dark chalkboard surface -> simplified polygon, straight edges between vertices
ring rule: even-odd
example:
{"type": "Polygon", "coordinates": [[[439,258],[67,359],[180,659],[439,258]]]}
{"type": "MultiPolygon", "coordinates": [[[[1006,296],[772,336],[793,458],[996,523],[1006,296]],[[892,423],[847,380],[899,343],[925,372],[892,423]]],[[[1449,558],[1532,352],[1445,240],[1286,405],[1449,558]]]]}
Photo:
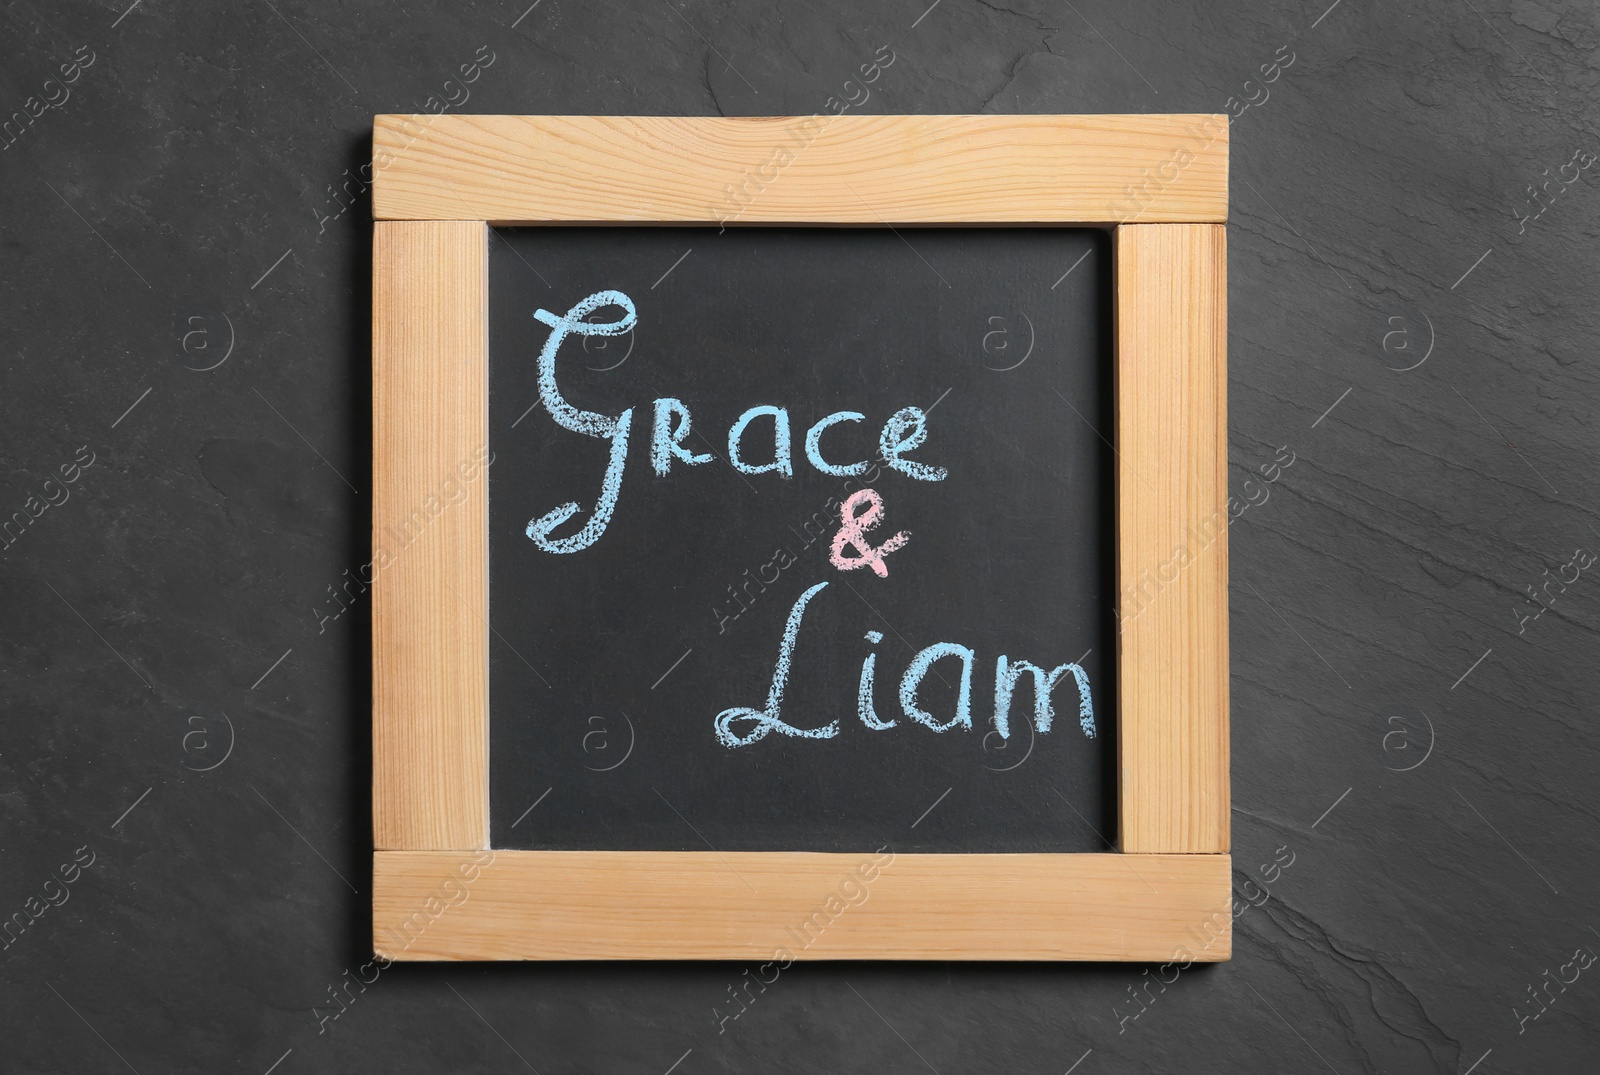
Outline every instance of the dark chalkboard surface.
{"type": "MultiPolygon", "coordinates": [[[[496,848],[867,851],[920,817],[899,851],[1024,852],[1104,850],[1114,838],[1115,670],[1112,451],[1110,259],[1107,236],[1090,230],[498,229],[490,250],[491,835],[496,848]],[[569,335],[556,351],[555,381],[565,402],[603,426],[632,408],[616,508],[600,536],[580,550],[554,554],[528,537],[529,524],[569,501],[580,509],[538,536],[557,547],[590,524],[615,439],[565,428],[540,400],[539,357],[556,321],[588,296],[611,289],[629,297],[637,322],[625,335],[569,335]],[[1002,655],[1050,670],[1076,661],[1089,684],[1095,736],[1086,735],[1074,673],[1061,673],[1049,732],[1035,731],[1033,676],[1019,678],[1004,739],[994,726],[996,661],[1002,655]],[[729,427],[758,405],[787,411],[792,472],[743,473],[729,463],[729,427]],[[877,492],[883,518],[863,539],[876,547],[903,530],[909,537],[876,567],[842,570],[830,561],[843,503],[865,486],[877,492]],[[754,718],[727,723],[734,745],[718,739],[718,715],[736,707],[764,710],[791,612],[805,594],[780,716],[794,730],[837,729],[830,739],[754,732],[754,718]],[[915,696],[926,723],[902,713],[900,679],[917,652],[941,642],[971,649],[970,727],[932,728],[955,720],[964,664],[958,655],[933,661],[915,696]],[[680,400],[691,422],[665,477],[652,468],[652,434],[659,398],[680,400]],[[899,455],[924,469],[884,466],[882,427],[906,407],[925,414],[926,440],[899,455]],[[877,458],[877,469],[857,478],[823,473],[807,458],[807,429],[839,411],[859,413],[820,434],[821,460],[831,467],[877,458]],[[857,714],[862,663],[874,653],[875,670],[874,729],[857,714]]],[[[775,415],[751,418],[739,445],[747,470],[775,462],[775,415]]],[[[616,302],[587,313],[587,322],[616,322],[627,314],[616,302]]],[[[887,435],[891,445],[916,440],[914,416],[887,435]]]]}

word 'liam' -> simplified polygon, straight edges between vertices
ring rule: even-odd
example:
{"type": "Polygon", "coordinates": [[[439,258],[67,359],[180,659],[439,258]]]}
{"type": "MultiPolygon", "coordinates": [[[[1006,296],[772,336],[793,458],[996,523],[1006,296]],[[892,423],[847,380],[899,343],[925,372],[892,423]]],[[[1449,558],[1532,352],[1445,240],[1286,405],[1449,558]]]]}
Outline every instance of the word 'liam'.
{"type": "MultiPolygon", "coordinates": [[[[964,645],[942,641],[917,652],[900,680],[899,707],[906,718],[939,733],[956,728],[972,729],[972,686],[975,652],[964,645]],[[920,685],[937,660],[952,657],[960,659],[962,668],[956,712],[943,721],[921,707],[918,700],[920,685]]],[[[794,604],[786,622],[765,708],[734,707],[724,710],[714,719],[717,739],[729,748],[747,747],[775,731],[783,735],[811,739],[832,739],[840,733],[839,718],[819,727],[801,728],[782,719],[781,709],[799,631],[807,605],[829,584],[821,581],[806,590],[794,604]]],[[[1089,678],[1078,663],[1061,664],[1048,671],[1026,660],[1013,660],[1003,654],[997,658],[994,675],[993,729],[1004,739],[1009,737],[1012,696],[1022,675],[1031,674],[1034,693],[1033,723],[1039,734],[1050,732],[1054,715],[1052,698],[1055,687],[1070,673],[1079,692],[1079,725],[1087,738],[1096,736],[1089,678]]],[[[867,728],[880,732],[897,726],[898,720],[881,720],[875,709],[875,652],[868,652],[862,664],[856,714],[867,728]]],[[[874,646],[885,636],[873,629],[863,637],[874,646]]]]}

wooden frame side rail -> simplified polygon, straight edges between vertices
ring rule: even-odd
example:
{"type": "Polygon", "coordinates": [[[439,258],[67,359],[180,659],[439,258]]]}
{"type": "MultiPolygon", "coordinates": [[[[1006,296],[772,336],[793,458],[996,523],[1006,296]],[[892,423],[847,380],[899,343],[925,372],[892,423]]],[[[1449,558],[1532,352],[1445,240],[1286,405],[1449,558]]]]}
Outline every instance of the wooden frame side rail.
{"type": "Polygon", "coordinates": [[[1228,656],[1226,466],[1226,244],[1222,225],[1122,225],[1115,231],[1117,371],[1119,642],[1119,832],[1122,851],[1212,853],[1229,851],[1228,656]]]}
{"type": "Polygon", "coordinates": [[[376,226],[374,236],[373,327],[373,566],[372,598],[374,842],[377,849],[455,849],[488,847],[487,476],[482,472],[487,439],[487,229],[481,221],[434,221],[376,226]],[[451,504],[450,479],[465,489],[462,500],[451,504]]]}

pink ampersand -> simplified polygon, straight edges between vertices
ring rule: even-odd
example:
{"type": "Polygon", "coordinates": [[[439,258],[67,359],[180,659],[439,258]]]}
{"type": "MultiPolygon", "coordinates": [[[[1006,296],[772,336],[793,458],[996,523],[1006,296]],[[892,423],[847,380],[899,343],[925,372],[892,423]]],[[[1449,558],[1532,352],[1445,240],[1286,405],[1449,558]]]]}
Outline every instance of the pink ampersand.
{"type": "Polygon", "coordinates": [[[841,511],[842,527],[833,539],[830,551],[830,562],[841,571],[855,570],[864,566],[870,567],[879,577],[887,577],[888,570],[883,557],[904,546],[909,539],[909,533],[902,530],[875,548],[866,540],[865,533],[879,526],[884,510],[882,498],[874,489],[864,488],[851,495],[843,505],[841,511]],[[857,549],[858,555],[846,556],[846,545],[857,549]]]}

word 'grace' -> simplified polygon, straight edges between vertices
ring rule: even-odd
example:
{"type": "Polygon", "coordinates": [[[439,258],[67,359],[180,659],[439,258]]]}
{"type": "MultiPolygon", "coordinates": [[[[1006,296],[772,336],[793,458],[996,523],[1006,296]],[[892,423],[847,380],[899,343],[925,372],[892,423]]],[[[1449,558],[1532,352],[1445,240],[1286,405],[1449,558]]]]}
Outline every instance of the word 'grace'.
{"type": "MultiPolygon", "coordinates": [[[[633,301],[621,291],[603,290],[587,296],[561,316],[539,308],[532,316],[552,330],[538,357],[539,400],[560,428],[610,441],[609,457],[593,512],[577,532],[557,539],[552,533],[582,510],[578,502],[567,502],[529,521],[525,534],[542,551],[558,554],[575,553],[593,545],[606,531],[619,498],[634,416],[632,406],[613,416],[577,408],[563,397],[556,380],[556,354],[567,336],[621,336],[634,328],[638,319],[633,301]],[[590,321],[589,316],[612,305],[621,309],[622,316],[612,321],[590,321]]],[[[746,476],[773,473],[789,479],[794,472],[790,413],[784,406],[758,405],[743,412],[730,427],[727,439],[727,463],[746,476]],[[771,458],[755,463],[746,457],[745,434],[759,421],[764,427],[770,419],[773,448],[771,458]]],[[[673,397],[655,398],[650,431],[650,461],[656,476],[667,477],[674,465],[699,466],[714,460],[713,454],[695,451],[684,443],[692,430],[689,405],[673,397]]],[[[916,481],[937,482],[947,477],[947,470],[905,457],[927,440],[926,412],[909,405],[893,413],[882,426],[877,449],[885,467],[916,481]]],[[[859,476],[871,469],[870,461],[831,462],[823,455],[822,436],[833,424],[865,422],[864,413],[840,410],[818,419],[803,434],[803,452],[808,463],[822,474],[839,477],[859,476]]],[[[874,571],[883,574],[881,558],[871,561],[874,571]]],[[[863,530],[873,524],[863,518],[863,530]]],[[[880,546],[879,553],[893,550],[880,546]]]]}

